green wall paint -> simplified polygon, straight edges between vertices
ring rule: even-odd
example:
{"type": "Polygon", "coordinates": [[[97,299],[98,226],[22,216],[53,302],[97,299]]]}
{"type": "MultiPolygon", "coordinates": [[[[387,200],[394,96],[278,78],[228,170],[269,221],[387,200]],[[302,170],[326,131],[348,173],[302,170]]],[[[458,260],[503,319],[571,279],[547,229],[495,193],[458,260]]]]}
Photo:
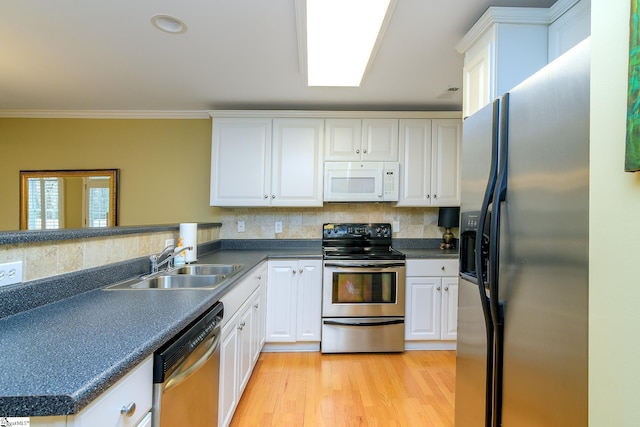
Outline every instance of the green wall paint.
{"type": "Polygon", "coordinates": [[[209,188],[211,141],[211,119],[30,119],[0,118],[0,144],[1,152],[0,183],[0,230],[15,230],[19,228],[19,170],[71,169],[120,169],[120,225],[146,225],[185,222],[220,222],[219,210],[209,206],[209,188]]]}

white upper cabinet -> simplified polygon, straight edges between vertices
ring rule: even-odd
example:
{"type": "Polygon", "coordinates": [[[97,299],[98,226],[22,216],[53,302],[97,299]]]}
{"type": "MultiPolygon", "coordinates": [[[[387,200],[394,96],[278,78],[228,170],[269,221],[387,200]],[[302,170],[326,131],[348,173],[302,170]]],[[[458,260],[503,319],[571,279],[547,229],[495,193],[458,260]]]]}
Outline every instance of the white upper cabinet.
{"type": "Polygon", "coordinates": [[[464,55],[463,76],[463,117],[469,116],[527,78],[547,64],[547,30],[549,15],[548,9],[536,8],[512,8],[490,7],[455,48],[464,55]]]}
{"type": "Polygon", "coordinates": [[[323,194],[323,174],[322,147],[324,127],[324,120],[319,119],[291,118],[273,119],[273,144],[272,153],[271,206],[322,206],[323,194]]]}
{"type": "Polygon", "coordinates": [[[397,206],[460,206],[460,163],[461,121],[457,119],[401,119],[400,124],[400,196],[397,206]]]}
{"type": "Polygon", "coordinates": [[[325,141],[325,161],[398,161],[398,119],[381,119],[377,118],[365,119],[339,118],[339,119],[325,119],[326,136],[325,141]]]}
{"type": "Polygon", "coordinates": [[[550,8],[553,16],[558,16],[549,27],[548,50],[548,60],[550,62],[583,40],[590,36],[591,30],[590,26],[591,6],[591,0],[582,0],[575,2],[575,0],[560,0],[550,8]]]}
{"type": "Polygon", "coordinates": [[[213,118],[210,200],[211,206],[270,206],[270,195],[272,119],[220,118],[213,118]]]}
{"type": "Polygon", "coordinates": [[[468,32],[456,47],[457,51],[464,55],[463,76],[463,117],[469,116],[525,80],[548,63],[590,35],[590,0],[559,0],[550,8],[490,7],[468,32]]]}
{"type": "Polygon", "coordinates": [[[323,119],[285,118],[280,119],[260,118],[214,118],[212,136],[211,193],[210,205],[215,206],[322,206],[322,146],[324,123],[323,119]]]}

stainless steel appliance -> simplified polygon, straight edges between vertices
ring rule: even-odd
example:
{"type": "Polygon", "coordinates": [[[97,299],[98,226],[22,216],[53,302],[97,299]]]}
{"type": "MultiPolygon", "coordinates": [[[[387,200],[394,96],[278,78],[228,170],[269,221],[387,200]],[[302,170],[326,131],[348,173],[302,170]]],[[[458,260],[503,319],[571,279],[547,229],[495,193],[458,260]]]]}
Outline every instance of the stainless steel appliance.
{"type": "Polygon", "coordinates": [[[399,191],[399,162],[379,162],[371,161],[369,162],[324,162],[324,201],[331,202],[383,202],[398,201],[399,191]]]}
{"type": "Polygon", "coordinates": [[[461,263],[459,298],[455,418],[457,426],[588,426],[588,266],[589,92],[590,46],[587,40],[553,62],[495,102],[464,121],[462,150],[461,263]]]}
{"type": "Polygon", "coordinates": [[[198,427],[207,427],[216,426],[218,422],[218,400],[220,353],[220,325],[223,315],[223,304],[219,302],[154,354],[154,379],[152,421],[154,427],[165,427],[183,425],[198,427]]]}
{"type": "Polygon", "coordinates": [[[406,259],[405,255],[391,247],[391,237],[392,233],[390,224],[353,224],[323,224],[323,291],[321,352],[326,353],[367,352],[399,352],[404,350],[405,280],[406,259]]]}

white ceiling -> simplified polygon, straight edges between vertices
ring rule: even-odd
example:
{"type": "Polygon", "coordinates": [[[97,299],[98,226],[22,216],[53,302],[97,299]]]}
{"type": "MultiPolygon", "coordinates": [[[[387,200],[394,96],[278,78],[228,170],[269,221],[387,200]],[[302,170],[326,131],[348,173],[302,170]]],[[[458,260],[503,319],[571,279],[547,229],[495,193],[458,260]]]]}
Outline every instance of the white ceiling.
{"type": "Polygon", "coordinates": [[[369,73],[360,88],[329,88],[307,87],[299,69],[296,27],[295,0],[1,0],[0,5],[0,110],[172,110],[243,109],[344,109],[367,110],[460,110],[461,91],[451,98],[438,99],[448,88],[462,86],[462,57],[453,48],[489,6],[550,7],[556,0],[399,0],[369,73]],[[169,14],[182,19],[188,26],[187,33],[174,35],[157,30],[149,23],[154,14],[169,14]]]}

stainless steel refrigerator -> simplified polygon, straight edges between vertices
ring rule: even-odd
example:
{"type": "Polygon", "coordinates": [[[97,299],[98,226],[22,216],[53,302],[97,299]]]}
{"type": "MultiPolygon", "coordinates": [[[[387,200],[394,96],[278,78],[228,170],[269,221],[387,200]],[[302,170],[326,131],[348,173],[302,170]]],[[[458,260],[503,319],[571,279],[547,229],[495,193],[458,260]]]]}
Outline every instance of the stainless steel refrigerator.
{"type": "Polygon", "coordinates": [[[455,415],[457,427],[496,426],[515,427],[588,426],[588,277],[589,127],[590,41],[586,40],[486,107],[464,121],[462,152],[462,193],[460,243],[460,271],[455,415]]]}

